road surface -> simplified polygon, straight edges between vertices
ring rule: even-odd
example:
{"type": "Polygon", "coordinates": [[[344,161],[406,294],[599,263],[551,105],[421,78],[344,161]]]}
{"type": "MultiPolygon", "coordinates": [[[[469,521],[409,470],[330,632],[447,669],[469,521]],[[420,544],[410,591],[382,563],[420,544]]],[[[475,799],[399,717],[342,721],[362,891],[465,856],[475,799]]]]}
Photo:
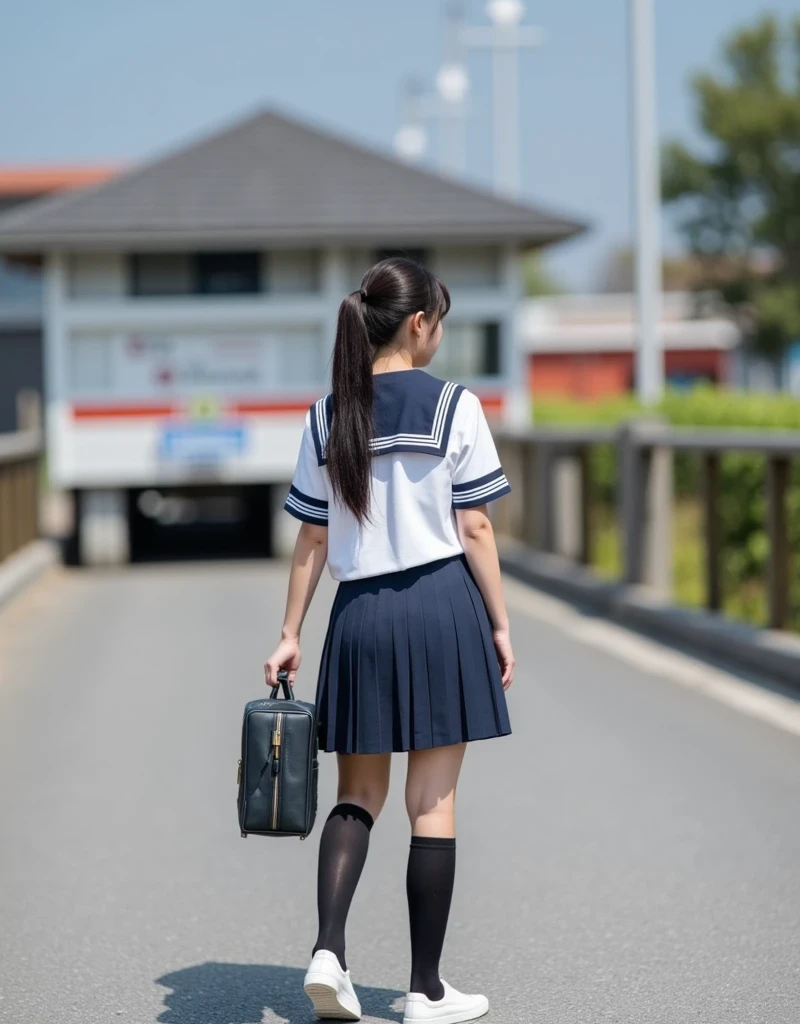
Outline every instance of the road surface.
{"type": "MultiPolygon", "coordinates": [[[[235,774],[241,710],[246,700],[262,694],[261,664],[276,637],[284,599],[285,569],[267,562],[140,566],[119,572],[53,572],[0,614],[0,1020],[12,1024],[311,1024],[301,983],[314,935],[315,859],[320,826],[307,842],[239,837],[235,816],[235,774]]],[[[518,607],[512,621],[520,672],[510,697],[514,736],[470,748],[460,789],[457,887],[442,972],[452,984],[490,996],[490,1022],[629,1022],[633,1024],[796,1024],[800,1019],[800,739],[638,666],[518,607]]],[[[404,880],[408,838],[402,803],[403,757],[397,755],[390,803],[378,824],[349,927],[348,957],[368,1021],[399,1021],[409,965],[404,880]]],[[[309,616],[300,691],[311,694],[332,588],[326,583],[309,616]]],[[[323,759],[320,820],[334,800],[334,763],[323,759]]]]}

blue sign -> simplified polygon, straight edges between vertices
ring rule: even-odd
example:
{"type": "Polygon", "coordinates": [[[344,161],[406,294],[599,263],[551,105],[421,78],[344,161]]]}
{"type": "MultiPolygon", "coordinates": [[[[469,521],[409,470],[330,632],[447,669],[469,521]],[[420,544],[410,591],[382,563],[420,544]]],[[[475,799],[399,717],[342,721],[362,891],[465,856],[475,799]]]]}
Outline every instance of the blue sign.
{"type": "Polygon", "coordinates": [[[176,461],[209,463],[219,461],[242,454],[245,448],[246,438],[245,427],[240,424],[230,424],[198,423],[166,427],[161,437],[160,454],[162,458],[176,461]]]}

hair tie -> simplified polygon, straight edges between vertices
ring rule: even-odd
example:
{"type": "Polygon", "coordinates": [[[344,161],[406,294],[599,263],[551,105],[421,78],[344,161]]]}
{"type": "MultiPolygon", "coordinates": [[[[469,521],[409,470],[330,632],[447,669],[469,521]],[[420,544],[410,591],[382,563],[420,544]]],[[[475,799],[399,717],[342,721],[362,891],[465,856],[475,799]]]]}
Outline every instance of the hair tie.
{"type": "Polygon", "coordinates": [[[365,289],[361,288],[359,291],[360,297],[362,302],[366,302],[367,300],[367,293],[365,289]]]}

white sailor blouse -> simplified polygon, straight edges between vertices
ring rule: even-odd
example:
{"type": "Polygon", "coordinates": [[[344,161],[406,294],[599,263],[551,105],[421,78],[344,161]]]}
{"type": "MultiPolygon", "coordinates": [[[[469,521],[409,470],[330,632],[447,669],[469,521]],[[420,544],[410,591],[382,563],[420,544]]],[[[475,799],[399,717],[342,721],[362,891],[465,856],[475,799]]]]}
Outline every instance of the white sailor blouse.
{"type": "Polygon", "coordinates": [[[333,412],[332,394],[313,404],[307,416],[294,478],[284,508],[301,521],[328,527],[328,563],[332,578],[343,581],[391,573],[462,553],[453,510],[478,506],[507,494],[510,490],[478,397],[462,386],[438,379],[419,369],[374,375],[372,490],[369,521],[360,525],[349,509],[333,499],[326,464],[326,451],[333,412]]]}

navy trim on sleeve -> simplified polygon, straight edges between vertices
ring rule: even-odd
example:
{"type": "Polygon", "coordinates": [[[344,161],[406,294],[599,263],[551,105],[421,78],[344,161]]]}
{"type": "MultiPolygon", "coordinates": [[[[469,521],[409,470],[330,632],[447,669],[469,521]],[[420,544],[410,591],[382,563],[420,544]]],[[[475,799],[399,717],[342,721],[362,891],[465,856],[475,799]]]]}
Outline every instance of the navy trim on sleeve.
{"type": "Polygon", "coordinates": [[[316,525],[328,527],[328,502],[308,496],[291,486],[284,505],[284,509],[297,519],[316,525]]]}
{"type": "Polygon", "coordinates": [[[511,488],[501,466],[497,469],[484,476],[468,482],[452,485],[453,499],[453,508],[468,508],[481,505],[510,493],[511,488]]]}
{"type": "Polygon", "coordinates": [[[326,461],[326,452],[332,417],[333,395],[329,394],[319,400],[310,407],[310,427],[318,465],[323,466],[326,461]]]}

